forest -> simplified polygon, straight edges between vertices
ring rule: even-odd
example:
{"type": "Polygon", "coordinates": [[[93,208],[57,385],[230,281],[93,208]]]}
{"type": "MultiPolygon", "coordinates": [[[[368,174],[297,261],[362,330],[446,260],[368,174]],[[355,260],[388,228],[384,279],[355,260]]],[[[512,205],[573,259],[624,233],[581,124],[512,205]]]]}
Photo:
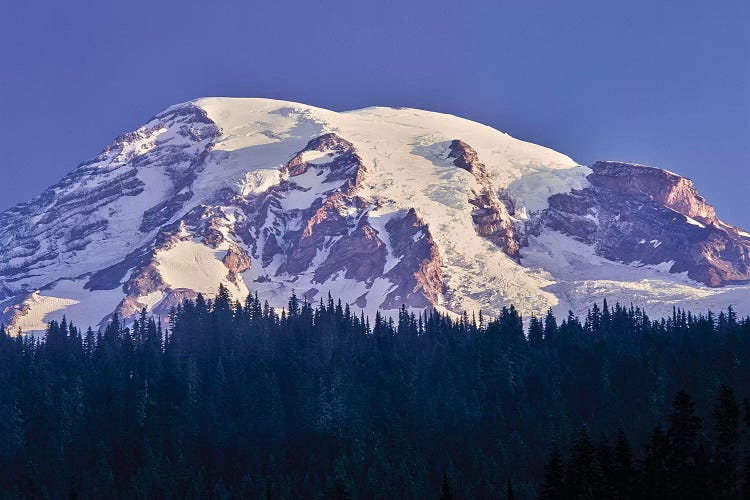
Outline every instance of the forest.
{"type": "Polygon", "coordinates": [[[142,315],[127,326],[115,314],[101,331],[76,326],[73,318],[50,322],[45,336],[22,336],[0,328],[0,498],[116,498],[507,499],[750,498],[750,318],[738,318],[731,307],[721,313],[676,311],[668,318],[650,319],[642,309],[628,305],[593,304],[586,317],[522,317],[511,305],[489,321],[481,313],[452,317],[433,311],[415,315],[402,308],[396,319],[380,315],[368,319],[330,296],[314,304],[292,295],[283,311],[275,310],[255,294],[235,303],[223,286],[214,300],[186,300],[165,319],[142,315]]]}

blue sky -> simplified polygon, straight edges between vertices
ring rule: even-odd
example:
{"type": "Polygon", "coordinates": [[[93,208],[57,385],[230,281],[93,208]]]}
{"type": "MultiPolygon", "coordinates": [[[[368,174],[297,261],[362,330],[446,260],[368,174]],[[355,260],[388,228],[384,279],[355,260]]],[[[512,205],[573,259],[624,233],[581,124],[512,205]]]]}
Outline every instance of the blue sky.
{"type": "Polygon", "coordinates": [[[750,211],[746,207],[750,184],[750,2],[742,1],[494,1],[273,1],[90,1],[44,2],[5,2],[0,19],[0,209],[32,197],[108,144],[115,136],[132,129],[171,104],[206,95],[274,97],[340,110],[376,105],[408,106],[447,112],[483,122],[519,138],[552,147],[585,164],[606,158],[661,166],[692,178],[725,220],[750,228],[750,211]]]}

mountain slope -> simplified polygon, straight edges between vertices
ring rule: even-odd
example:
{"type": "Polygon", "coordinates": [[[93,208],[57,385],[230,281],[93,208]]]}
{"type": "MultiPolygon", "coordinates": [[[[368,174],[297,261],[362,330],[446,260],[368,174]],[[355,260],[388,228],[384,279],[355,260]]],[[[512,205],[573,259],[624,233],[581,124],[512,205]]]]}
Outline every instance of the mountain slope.
{"type": "Polygon", "coordinates": [[[749,234],[721,222],[688,180],[660,169],[604,161],[587,168],[559,153],[521,141],[483,125],[449,115],[411,109],[375,108],[339,113],[295,103],[261,99],[206,98],[169,108],[134,132],[119,137],[96,158],[85,163],[34,200],[0,213],[0,321],[25,331],[43,329],[45,321],[67,314],[79,323],[100,325],[114,310],[129,318],[144,308],[164,316],[173,305],[200,292],[211,296],[223,282],[238,300],[254,290],[280,308],[292,291],[315,301],[329,292],[368,314],[380,309],[436,307],[454,312],[482,310],[490,315],[511,302],[525,314],[540,314],[550,308],[580,312],[597,298],[633,302],[658,315],[670,311],[673,304],[694,308],[735,306],[750,313],[750,288],[740,284],[748,280],[749,234]]]}

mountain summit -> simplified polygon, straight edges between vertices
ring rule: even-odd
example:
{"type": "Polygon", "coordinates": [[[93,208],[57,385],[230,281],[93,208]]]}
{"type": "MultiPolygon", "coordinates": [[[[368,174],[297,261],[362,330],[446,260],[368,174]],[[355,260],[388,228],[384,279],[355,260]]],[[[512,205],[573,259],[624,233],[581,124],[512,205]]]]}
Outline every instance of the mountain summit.
{"type": "Polygon", "coordinates": [[[0,213],[0,322],[25,331],[44,330],[45,322],[66,315],[79,324],[101,325],[114,311],[129,319],[143,308],[162,316],[181,301],[201,293],[212,296],[223,282],[237,300],[256,291],[273,306],[282,307],[292,292],[313,302],[330,293],[369,315],[381,310],[437,308],[457,313],[480,310],[491,315],[512,303],[524,314],[543,314],[549,308],[580,313],[592,302],[606,298],[643,307],[652,315],[670,313],[673,306],[697,309],[734,307],[750,314],[750,234],[721,221],[688,179],[664,170],[628,163],[598,162],[587,168],[550,149],[520,141],[489,127],[454,116],[404,108],[372,108],[340,113],[295,103],[263,99],[206,98],[171,107],[135,131],[122,136],[35,199],[0,213]]]}

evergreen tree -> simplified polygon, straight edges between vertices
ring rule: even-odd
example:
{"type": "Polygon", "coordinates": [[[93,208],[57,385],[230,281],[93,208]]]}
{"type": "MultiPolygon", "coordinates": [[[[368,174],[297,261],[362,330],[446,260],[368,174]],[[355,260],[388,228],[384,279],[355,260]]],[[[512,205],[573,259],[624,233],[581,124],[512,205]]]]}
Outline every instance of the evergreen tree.
{"type": "Polygon", "coordinates": [[[668,476],[670,480],[672,494],[677,498],[688,498],[695,490],[697,486],[696,481],[702,478],[698,477],[697,455],[702,443],[701,435],[703,428],[701,419],[695,415],[693,399],[685,392],[680,390],[675,398],[672,406],[673,412],[668,416],[669,425],[667,436],[669,449],[668,454],[668,476]]]}
{"type": "Polygon", "coordinates": [[[450,483],[448,479],[447,473],[444,473],[442,482],[440,500],[454,500],[454,497],[450,483]]]}
{"type": "Polygon", "coordinates": [[[658,500],[656,499],[672,498],[670,492],[671,486],[675,485],[674,481],[680,481],[684,479],[670,474],[669,464],[670,458],[670,445],[667,437],[659,425],[654,430],[650,441],[647,448],[647,453],[642,466],[643,482],[642,489],[644,498],[658,500]]]}
{"type": "Polygon", "coordinates": [[[623,499],[634,498],[634,489],[637,479],[636,472],[634,466],[632,450],[624,430],[620,427],[615,443],[612,470],[612,486],[618,497],[623,499]]]}
{"type": "Polygon", "coordinates": [[[461,485],[461,497],[480,498],[528,497],[530,491],[538,491],[540,498],[647,498],[736,497],[747,492],[747,469],[738,463],[746,456],[749,415],[727,384],[715,392],[717,379],[745,388],[739,381],[750,380],[750,363],[737,363],[750,353],[750,321],[729,311],[719,315],[695,314],[676,309],[672,317],[653,322],[638,308],[604,304],[587,314],[584,326],[572,313],[559,325],[553,315],[531,319],[525,333],[521,314],[509,305],[493,320],[453,317],[433,310],[415,314],[402,307],[395,322],[381,311],[370,330],[369,319],[329,295],[317,305],[292,297],[283,311],[277,311],[255,294],[236,304],[224,286],[211,301],[201,295],[175,305],[165,324],[143,311],[132,321],[114,315],[101,331],[81,330],[67,318],[49,324],[47,337],[17,337],[0,328],[0,497],[95,498],[115,494],[126,497],[257,497],[265,491],[273,498],[317,497],[438,498],[445,488],[437,479],[445,469],[446,492],[455,496],[447,477],[461,485]],[[546,450],[555,435],[570,446],[567,464],[556,445],[546,450]],[[677,382],[690,389],[677,395],[670,411],[670,396],[678,392],[677,382]],[[650,432],[667,415],[667,431],[650,432]],[[712,417],[707,438],[701,420],[712,417]],[[586,428],[594,429],[601,438],[592,440],[586,428]]]}
{"type": "Polygon", "coordinates": [[[563,458],[557,445],[553,445],[548,454],[545,462],[544,473],[544,478],[539,498],[543,500],[552,500],[564,498],[565,494],[565,476],[563,458]]]}
{"type": "Polygon", "coordinates": [[[740,423],[740,407],[732,389],[727,384],[721,384],[716,400],[713,415],[715,422],[715,444],[716,454],[713,490],[718,498],[727,499],[739,497],[740,487],[738,483],[739,463],[740,423]]]}
{"type": "Polygon", "coordinates": [[[574,438],[569,451],[568,465],[565,480],[567,496],[574,498],[602,498],[605,492],[603,472],[601,466],[596,457],[595,447],[586,427],[582,427],[574,438]]]}

